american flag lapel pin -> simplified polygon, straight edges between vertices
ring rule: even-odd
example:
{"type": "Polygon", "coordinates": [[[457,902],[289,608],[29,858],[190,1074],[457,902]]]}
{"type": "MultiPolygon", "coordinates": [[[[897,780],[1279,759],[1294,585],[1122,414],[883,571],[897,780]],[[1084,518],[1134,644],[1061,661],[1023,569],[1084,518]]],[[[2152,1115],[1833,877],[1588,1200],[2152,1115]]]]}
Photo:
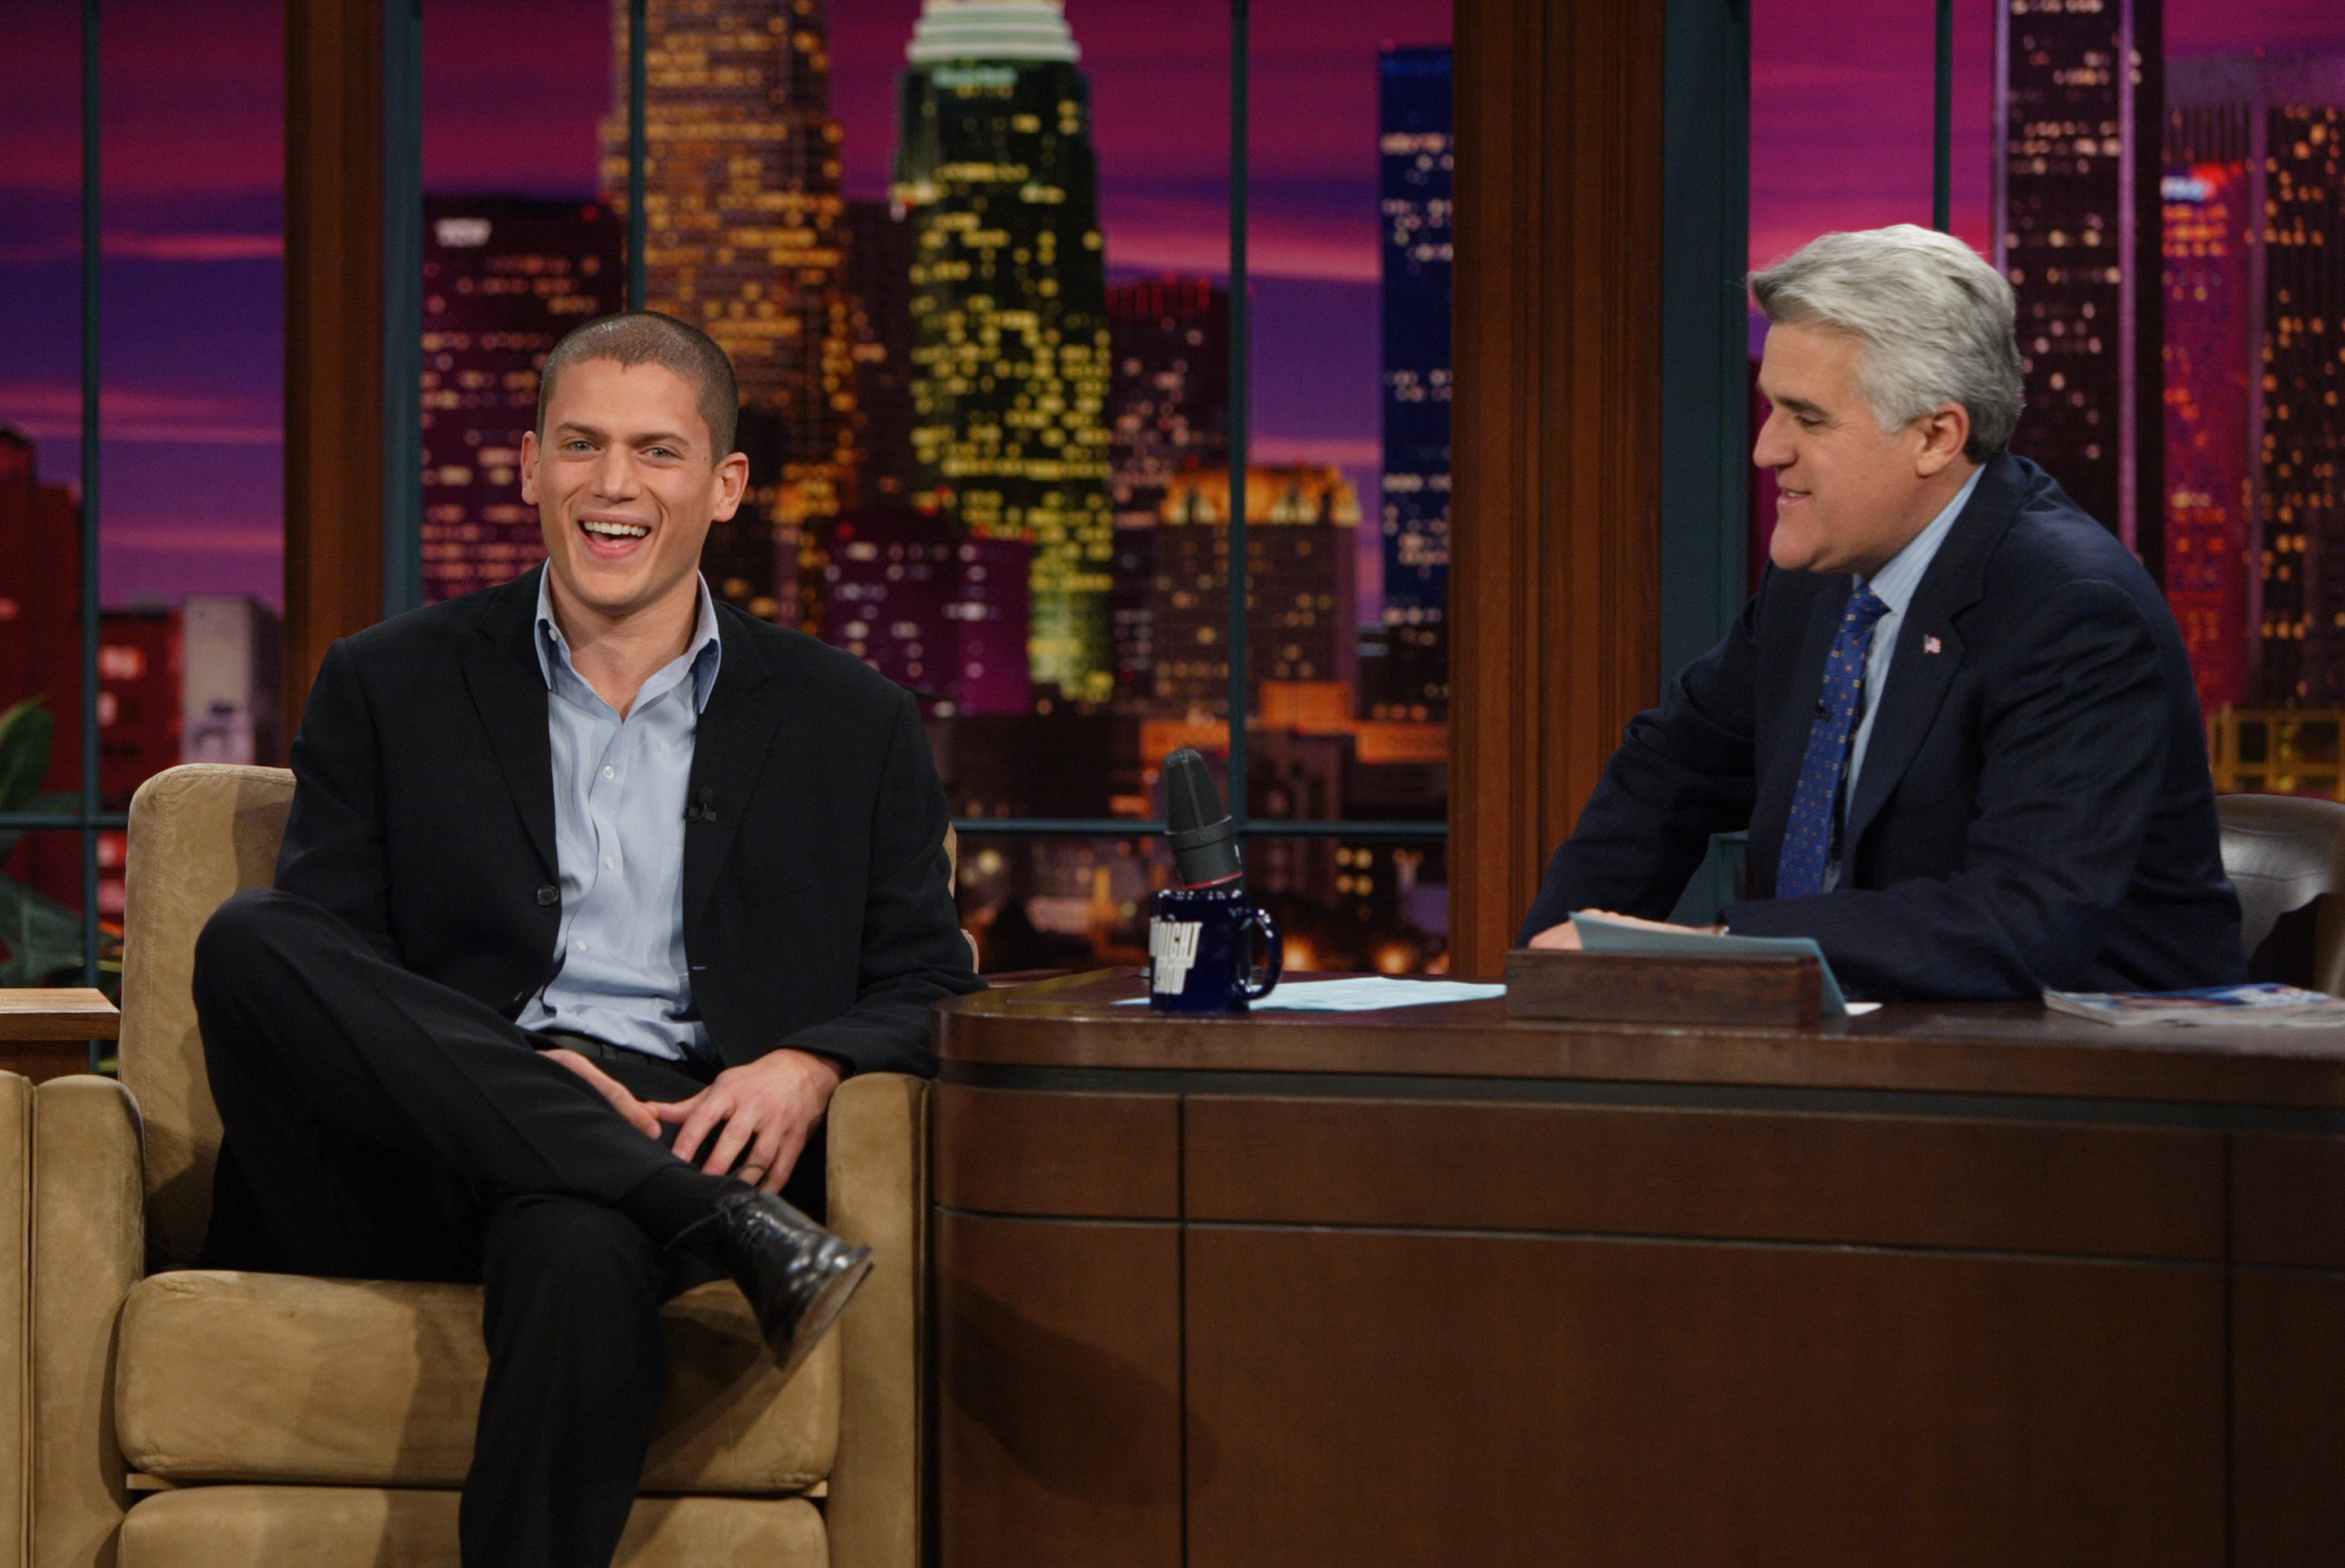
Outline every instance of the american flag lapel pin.
{"type": "Polygon", "coordinates": [[[1943,652],[1943,646],[1939,637],[1934,635],[1925,635],[1923,644],[1924,653],[1934,655],[1943,652]]]}

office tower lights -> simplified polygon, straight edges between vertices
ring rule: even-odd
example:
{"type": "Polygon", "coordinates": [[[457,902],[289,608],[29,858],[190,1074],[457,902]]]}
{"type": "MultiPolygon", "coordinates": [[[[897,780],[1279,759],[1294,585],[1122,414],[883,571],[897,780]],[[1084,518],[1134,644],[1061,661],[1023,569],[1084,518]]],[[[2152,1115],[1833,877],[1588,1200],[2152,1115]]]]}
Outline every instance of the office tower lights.
{"type": "Polygon", "coordinates": [[[554,342],[576,325],[624,307],[624,226],[602,205],[518,198],[428,195],[424,199],[421,426],[423,457],[421,553],[425,603],[436,603],[502,583],[533,565],[545,555],[536,510],[519,500],[517,475],[522,435],[533,427],[540,370],[554,342]]]}
{"type": "Polygon", "coordinates": [[[1383,467],[1380,525],[1384,545],[1382,626],[1371,633],[1360,694],[1364,709],[1374,717],[1446,718],[1447,689],[1446,617],[1450,520],[1452,106],[1452,50],[1447,47],[1386,48],[1379,57],[1383,467]]]}
{"type": "MultiPolygon", "coordinates": [[[[756,616],[791,623],[800,618],[800,556],[818,566],[825,521],[853,502],[857,483],[853,307],[845,284],[847,219],[840,184],[839,128],[828,113],[829,56],[823,0],[648,0],[645,126],[645,304],[703,328],[733,357],[743,399],[742,448],[752,457],[752,493],[736,518],[713,527],[703,562],[713,589],[756,616]]],[[[610,204],[624,214],[627,184],[628,0],[613,0],[614,109],[602,123],[602,172],[610,204]]]]}
{"type": "Polygon", "coordinates": [[[2003,139],[1995,165],[1995,258],[2016,290],[2026,402],[2013,449],[2045,463],[2084,510],[2122,537],[2157,572],[2160,569],[2162,412],[2158,353],[2161,295],[2153,261],[2159,254],[2160,0],[2009,0],[1997,8],[1997,120],[2003,139]]]}
{"type": "Polygon", "coordinates": [[[2165,184],[2167,283],[2169,524],[2176,532],[2167,583],[2209,706],[2345,708],[2345,55],[2222,57],[2177,62],[2171,66],[2165,184]]]}
{"type": "Polygon", "coordinates": [[[1104,702],[1114,688],[1110,616],[1112,543],[1106,409],[1112,360],[1087,82],[1075,66],[1080,54],[1056,0],[926,0],[901,78],[894,194],[916,225],[913,284],[916,503],[942,506],[970,536],[1031,543],[1030,665],[1034,686],[1081,703],[1104,702]]]}
{"type": "Polygon", "coordinates": [[[1112,616],[1116,702],[1120,710],[1147,710],[1153,702],[1155,643],[1153,584],[1159,514],[1169,488],[1183,473],[1203,467],[1227,465],[1228,291],[1207,278],[1168,276],[1109,286],[1107,296],[1114,363],[1110,406],[1114,538],[1112,616]]]}

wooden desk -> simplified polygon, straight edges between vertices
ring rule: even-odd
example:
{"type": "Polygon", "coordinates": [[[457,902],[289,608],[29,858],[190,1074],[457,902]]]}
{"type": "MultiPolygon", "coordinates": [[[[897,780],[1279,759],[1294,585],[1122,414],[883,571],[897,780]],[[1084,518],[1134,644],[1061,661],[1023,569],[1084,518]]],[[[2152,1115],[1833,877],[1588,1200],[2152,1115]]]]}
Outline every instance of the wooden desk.
{"type": "Polygon", "coordinates": [[[1802,1031],[1508,1021],[1498,1003],[1178,1023],[1110,1003],[1139,990],[1128,973],[959,997],[939,1010],[943,1075],[936,1127],[936,1527],[943,1568],[1378,1564],[2282,1564],[2345,1561],[2345,1038],[2311,1029],[2115,1029],[2017,1004],[1900,1007],[1802,1031]]]}
{"type": "Polygon", "coordinates": [[[118,1039],[119,1013],[99,990],[86,988],[0,988],[0,1070],[19,1074],[34,1082],[90,1072],[90,1043],[118,1039]]]}

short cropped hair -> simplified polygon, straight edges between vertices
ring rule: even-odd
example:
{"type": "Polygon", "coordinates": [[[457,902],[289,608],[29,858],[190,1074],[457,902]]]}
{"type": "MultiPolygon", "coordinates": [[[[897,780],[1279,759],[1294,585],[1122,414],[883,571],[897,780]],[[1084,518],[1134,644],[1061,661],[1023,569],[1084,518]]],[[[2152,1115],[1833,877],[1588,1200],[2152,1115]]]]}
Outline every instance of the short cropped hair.
{"type": "Polygon", "coordinates": [[[1750,277],[1750,288],[1770,321],[1851,336],[1863,344],[1859,387],[1883,432],[1895,430],[1949,401],[1965,408],[1972,428],[1964,455],[1982,463],[2007,446],[2023,407],[2021,364],[2015,335],[2015,297],[2010,283],[1975,251],[1950,236],[1903,224],[1873,230],[1827,233],[1750,277]]]}
{"type": "Polygon", "coordinates": [[[694,388],[697,405],[710,433],[712,463],[732,453],[736,429],[740,396],[734,369],[725,350],[699,329],[657,311],[634,311],[605,316],[585,322],[564,335],[549,353],[541,373],[536,414],[537,433],[543,440],[545,413],[560,373],[574,364],[607,359],[626,369],[650,362],[669,370],[694,388]]]}

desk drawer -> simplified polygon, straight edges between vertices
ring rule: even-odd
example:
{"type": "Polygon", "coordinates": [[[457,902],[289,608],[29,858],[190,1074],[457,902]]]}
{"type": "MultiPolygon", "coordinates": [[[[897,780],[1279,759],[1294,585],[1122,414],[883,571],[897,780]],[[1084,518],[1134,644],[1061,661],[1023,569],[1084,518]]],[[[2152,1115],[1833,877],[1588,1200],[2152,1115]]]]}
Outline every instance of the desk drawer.
{"type": "Polygon", "coordinates": [[[1193,1096],[1185,1106],[1187,1217],[1193,1221],[1348,1225],[1829,1242],[2220,1262],[2223,1257],[2223,1134],[2192,1129],[1839,1114],[1541,1104],[1193,1096]]]}
{"type": "Polygon", "coordinates": [[[948,1208],[1016,1215],[1173,1220],[1179,1218],[1180,1100],[1174,1095],[1037,1092],[940,1084],[936,1109],[936,1201],[948,1208]]]}

